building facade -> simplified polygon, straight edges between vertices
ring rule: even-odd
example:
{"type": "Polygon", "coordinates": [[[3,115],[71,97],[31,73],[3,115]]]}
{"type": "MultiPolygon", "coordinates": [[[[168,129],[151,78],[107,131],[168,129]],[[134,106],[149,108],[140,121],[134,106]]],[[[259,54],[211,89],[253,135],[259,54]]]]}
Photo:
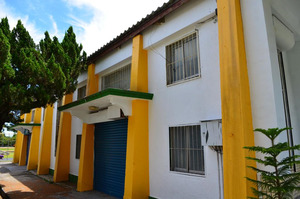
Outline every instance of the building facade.
{"type": "Polygon", "coordinates": [[[222,1],[208,0],[171,0],[89,56],[88,71],[79,76],[77,90],[52,106],[36,109],[25,115],[24,122],[19,124],[14,162],[27,166],[28,170],[37,169],[38,174],[52,174],[54,182],[69,181],[77,182],[77,191],[97,190],[119,198],[129,199],[154,198],[160,199],[233,198],[244,198],[251,195],[251,184],[245,180],[245,176],[256,178],[256,174],[245,168],[251,163],[246,161],[245,156],[251,155],[242,147],[252,145],[269,145],[264,137],[253,133],[254,128],[292,127],[293,129],[280,137],[278,141],[288,141],[290,145],[300,144],[300,92],[298,88],[300,69],[300,16],[298,12],[300,4],[297,0],[292,0],[285,2],[278,0],[226,0],[222,1]]]}

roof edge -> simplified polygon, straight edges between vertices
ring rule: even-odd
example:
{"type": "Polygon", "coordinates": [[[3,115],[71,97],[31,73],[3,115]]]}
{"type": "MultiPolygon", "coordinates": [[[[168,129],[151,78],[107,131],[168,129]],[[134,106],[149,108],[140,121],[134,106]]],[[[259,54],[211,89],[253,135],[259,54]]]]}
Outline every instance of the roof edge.
{"type": "Polygon", "coordinates": [[[147,16],[125,31],[105,45],[90,55],[87,60],[88,64],[88,65],[95,62],[98,58],[105,55],[134,37],[152,25],[160,20],[167,15],[183,5],[184,4],[190,1],[191,0],[170,0],[170,1],[166,3],[162,6],[157,9],[147,16]]]}

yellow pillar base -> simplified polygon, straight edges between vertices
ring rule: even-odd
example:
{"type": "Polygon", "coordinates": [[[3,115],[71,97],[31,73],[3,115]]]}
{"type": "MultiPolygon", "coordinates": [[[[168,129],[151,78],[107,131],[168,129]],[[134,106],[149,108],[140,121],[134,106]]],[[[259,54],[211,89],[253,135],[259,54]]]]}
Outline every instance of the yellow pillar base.
{"type": "Polygon", "coordinates": [[[149,193],[149,170],[148,131],[148,102],[146,101],[134,100],[132,103],[132,116],[129,116],[128,121],[128,126],[127,149],[126,165],[125,180],[125,184],[124,199],[148,199],[149,193]]]}
{"type": "Polygon", "coordinates": [[[53,110],[53,106],[48,106],[45,110],[44,122],[43,127],[41,142],[40,152],[39,153],[38,164],[37,173],[38,175],[49,174],[50,161],[51,149],[51,142],[52,130],[53,110]]]}
{"type": "MultiPolygon", "coordinates": [[[[54,182],[68,181],[69,179],[70,156],[70,152],[71,132],[71,125],[72,117],[70,113],[66,112],[62,112],[60,120],[59,131],[57,147],[55,163],[55,167],[53,179],[54,182]]],[[[69,103],[72,102],[72,94],[71,94],[64,96],[63,103],[64,105],[69,103]]]]}
{"type": "Polygon", "coordinates": [[[20,153],[19,164],[20,166],[24,166],[26,164],[27,150],[27,146],[28,136],[23,134],[21,136],[21,144],[20,153]]]}
{"type": "Polygon", "coordinates": [[[33,170],[37,169],[38,157],[39,146],[40,134],[40,128],[38,125],[37,127],[33,127],[31,138],[29,154],[27,155],[29,155],[28,159],[27,170],[33,170]]]}
{"type": "MultiPolygon", "coordinates": [[[[40,136],[40,126],[35,126],[34,128],[33,126],[32,132],[30,146],[29,155],[28,159],[27,170],[33,170],[37,169],[38,159],[39,146],[40,136]]],[[[41,108],[36,108],[35,110],[34,119],[34,123],[40,123],[41,121],[41,108]]]]}
{"type": "Polygon", "coordinates": [[[244,146],[253,146],[254,144],[250,95],[244,39],[242,18],[241,13],[240,0],[221,0],[217,1],[218,7],[219,46],[220,58],[220,68],[222,115],[223,152],[224,178],[224,199],[239,199],[253,196],[251,189],[254,184],[246,180],[245,177],[256,178],[256,173],[246,166],[255,166],[255,162],[246,160],[246,156],[254,156],[255,154],[243,149],[244,146]]]}
{"type": "Polygon", "coordinates": [[[79,169],[78,182],[77,187],[77,191],[81,191],[79,192],[93,190],[93,186],[94,168],[94,130],[95,128],[93,124],[85,124],[84,122],[83,126],[81,142],[80,160],[79,169]]]}
{"type": "Polygon", "coordinates": [[[19,130],[17,133],[16,140],[16,142],[15,147],[13,161],[11,162],[15,163],[19,163],[20,155],[21,146],[22,140],[22,134],[19,130]]]}

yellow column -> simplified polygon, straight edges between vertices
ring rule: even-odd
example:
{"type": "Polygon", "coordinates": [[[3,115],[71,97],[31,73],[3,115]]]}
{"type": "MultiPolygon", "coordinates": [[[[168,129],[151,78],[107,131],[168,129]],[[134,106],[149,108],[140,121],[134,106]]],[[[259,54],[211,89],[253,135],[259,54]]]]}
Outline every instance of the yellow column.
{"type": "MultiPolygon", "coordinates": [[[[26,135],[22,134],[21,137],[21,146],[20,150],[19,165],[22,166],[26,164],[27,151],[27,147],[28,135],[26,135]]],[[[27,113],[26,115],[25,113],[24,119],[24,123],[29,123],[31,118],[31,113],[27,113]]]]}
{"type": "Polygon", "coordinates": [[[222,117],[223,144],[224,178],[224,199],[237,199],[246,198],[253,195],[250,188],[253,185],[244,178],[247,177],[255,178],[256,174],[245,166],[250,165],[255,166],[255,163],[250,162],[245,159],[246,156],[255,156],[242,148],[245,146],[254,145],[254,140],[249,85],[244,40],[242,19],[241,15],[240,0],[217,0],[218,14],[219,40],[221,87],[222,117]]]}
{"type": "MultiPolygon", "coordinates": [[[[79,170],[78,179],[77,190],[80,191],[84,191],[93,190],[93,186],[94,164],[94,124],[85,124],[84,122],[82,130],[81,146],[80,157],[79,170]]],[[[87,90],[87,96],[95,93],[98,92],[98,75],[95,75],[95,65],[91,64],[88,68],[87,90]]]]}
{"type": "MultiPolygon", "coordinates": [[[[17,131],[16,141],[15,146],[14,152],[13,163],[19,163],[20,155],[21,148],[22,142],[22,133],[19,131],[17,131]]],[[[22,116],[19,118],[24,119],[24,115],[20,115],[22,116]]]]}
{"type": "MultiPolygon", "coordinates": [[[[27,170],[32,170],[37,169],[38,157],[39,150],[40,132],[40,126],[34,126],[32,129],[31,140],[29,154],[27,168],[27,170]]],[[[34,119],[33,123],[40,123],[41,121],[41,108],[37,108],[33,110],[35,110],[34,119]]]]}
{"type": "Polygon", "coordinates": [[[53,106],[48,105],[46,109],[45,110],[44,120],[42,134],[40,151],[39,152],[38,164],[37,173],[38,175],[47,174],[49,173],[50,162],[51,148],[52,125],[53,117],[53,106]]]}
{"type": "MultiPolygon", "coordinates": [[[[128,124],[127,147],[126,163],[125,182],[124,199],[147,199],[149,195],[149,168],[148,135],[148,101],[134,100],[132,103],[132,116],[128,116],[128,124]]],[[[132,58],[131,75],[131,82],[130,89],[133,91],[148,92],[148,62],[147,51],[143,49],[143,39],[141,35],[137,35],[133,40],[132,58]]]]}
{"type": "Polygon", "coordinates": [[[20,154],[21,145],[22,141],[21,143],[22,139],[22,133],[19,131],[17,131],[16,140],[14,152],[13,163],[17,163],[19,162],[20,154]]]}
{"type": "MultiPolygon", "coordinates": [[[[68,181],[69,177],[70,157],[70,153],[71,131],[71,125],[72,117],[70,113],[68,112],[61,112],[61,116],[60,120],[59,131],[57,147],[55,163],[54,177],[53,178],[54,182],[68,181]]],[[[65,105],[71,102],[72,102],[72,96],[74,94],[68,94],[63,97],[63,105],[65,105]]]]}

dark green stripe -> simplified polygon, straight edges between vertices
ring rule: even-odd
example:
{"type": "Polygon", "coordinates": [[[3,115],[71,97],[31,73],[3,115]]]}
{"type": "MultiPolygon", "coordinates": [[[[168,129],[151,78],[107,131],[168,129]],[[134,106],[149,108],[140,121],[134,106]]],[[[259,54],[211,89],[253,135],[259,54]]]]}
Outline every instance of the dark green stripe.
{"type": "Polygon", "coordinates": [[[77,106],[94,100],[110,95],[120,96],[125,97],[135,98],[148,100],[152,100],[153,98],[153,94],[149,93],[140,92],[125,90],[117,89],[113,88],[109,88],[109,89],[104,90],[76,101],[60,107],[58,107],[58,110],[61,111],[77,106]]]}
{"type": "Polygon", "coordinates": [[[76,183],[77,185],[78,178],[79,177],[71,174],[69,174],[69,181],[73,183],[76,183]]]}
{"type": "Polygon", "coordinates": [[[53,175],[52,176],[54,175],[54,170],[49,168],[49,175],[53,175]]]}
{"type": "Polygon", "coordinates": [[[24,126],[41,126],[41,124],[39,123],[18,123],[14,126],[11,127],[24,126]]]}
{"type": "Polygon", "coordinates": [[[149,196],[149,199],[158,199],[156,198],[149,196]]]}

